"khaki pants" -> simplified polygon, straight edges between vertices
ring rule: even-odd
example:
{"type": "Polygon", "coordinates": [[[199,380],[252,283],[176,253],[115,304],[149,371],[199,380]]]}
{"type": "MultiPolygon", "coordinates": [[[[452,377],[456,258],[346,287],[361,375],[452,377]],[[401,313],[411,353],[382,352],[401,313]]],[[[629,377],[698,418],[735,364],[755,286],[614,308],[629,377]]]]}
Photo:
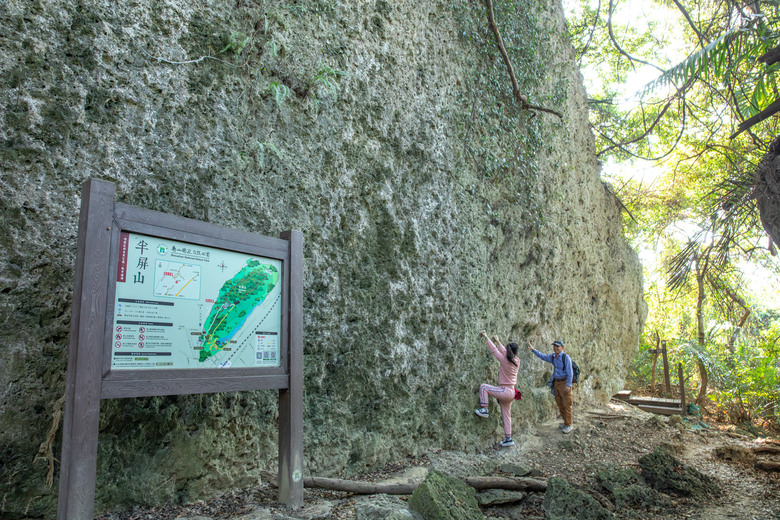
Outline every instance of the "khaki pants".
{"type": "Polygon", "coordinates": [[[573,396],[572,391],[566,391],[567,386],[565,380],[563,381],[554,381],[554,391],[555,399],[563,420],[564,424],[568,426],[572,425],[573,415],[572,408],[573,410],[573,396]]]}

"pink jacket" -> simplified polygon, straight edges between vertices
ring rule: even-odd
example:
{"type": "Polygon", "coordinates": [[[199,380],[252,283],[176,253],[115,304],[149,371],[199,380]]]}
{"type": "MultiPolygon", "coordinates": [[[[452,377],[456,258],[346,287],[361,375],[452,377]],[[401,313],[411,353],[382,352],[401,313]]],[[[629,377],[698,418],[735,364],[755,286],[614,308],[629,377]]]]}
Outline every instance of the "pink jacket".
{"type": "Polygon", "coordinates": [[[494,345],[490,339],[487,339],[487,347],[500,363],[499,374],[499,385],[508,385],[513,386],[516,384],[519,360],[515,356],[515,362],[513,363],[508,360],[506,354],[506,348],[499,342],[498,346],[494,345]]]}

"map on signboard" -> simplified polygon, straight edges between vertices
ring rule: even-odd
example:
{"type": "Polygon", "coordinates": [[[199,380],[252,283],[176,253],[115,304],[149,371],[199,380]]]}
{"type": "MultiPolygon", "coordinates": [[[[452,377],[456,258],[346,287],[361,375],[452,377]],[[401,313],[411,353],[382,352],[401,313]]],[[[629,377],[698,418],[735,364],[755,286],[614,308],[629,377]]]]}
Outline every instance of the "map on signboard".
{"type": "Polygon", "coordinates": [[[258,305],[264,302],[268,295],[277,285],[279,278],[278,270],[274,267],[253,259],[248,261],[241,271],[223,285],[207,319],[200,339],[202,348],[199,358],[203,361],[221,351],[230,341],[236,333],[242,329],[247,319],[253,312],[258,305]]]}
{"type": "Polygon", "coordinates": [[[200,266],[181,263],[157,260],[157,265],[155,287],[154,292],[155,296],[159,296],[190,299],[195,300],[199,298],[199,293],[200,287],[199,280],[201,271],[200,266]]]}
{"type": "Polygon", "coordinates": [[[281,261],[137,234],[122,232],[120,237],[113,330],[112,369],[244,368],[249,367],[280,366],[281,308],[281,261]]]}

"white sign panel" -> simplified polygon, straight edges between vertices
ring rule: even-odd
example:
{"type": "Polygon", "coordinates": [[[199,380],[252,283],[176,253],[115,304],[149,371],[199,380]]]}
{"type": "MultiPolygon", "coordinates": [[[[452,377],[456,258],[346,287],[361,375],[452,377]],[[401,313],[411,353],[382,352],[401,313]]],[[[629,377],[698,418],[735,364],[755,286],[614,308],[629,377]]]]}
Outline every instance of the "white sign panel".
{"type": "Polygon", "coordinates": [[[280,366],[282,261],[122,231],[120,240],[113,327],[112,370],[274,367],[280,366]]]}

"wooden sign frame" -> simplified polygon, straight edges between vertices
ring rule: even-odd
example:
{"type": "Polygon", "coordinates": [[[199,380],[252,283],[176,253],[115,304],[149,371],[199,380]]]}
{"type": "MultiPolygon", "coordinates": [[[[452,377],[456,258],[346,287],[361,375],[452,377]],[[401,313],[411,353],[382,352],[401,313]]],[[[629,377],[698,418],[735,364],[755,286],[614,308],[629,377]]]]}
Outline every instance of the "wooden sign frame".
{"type": "Polygon", "coordinates": [[[279,391],[278,499],[282,503],[298,506],[303,505],[303,318],[302,292],[303,238],[299,231],[286,231],[278,238],[263,236],[115,202],[115,184],[93,178],[83,183],[74,285],[59,484],[58,520],[93,519],[94,513],[100,399],[272,389],[279,391]],[[212,248],[258,256],[280,261],[282,266],[280,362],[279,367],[130,370],[111,370],[114,307],[120,236],[125,231],[212,248]]]}

